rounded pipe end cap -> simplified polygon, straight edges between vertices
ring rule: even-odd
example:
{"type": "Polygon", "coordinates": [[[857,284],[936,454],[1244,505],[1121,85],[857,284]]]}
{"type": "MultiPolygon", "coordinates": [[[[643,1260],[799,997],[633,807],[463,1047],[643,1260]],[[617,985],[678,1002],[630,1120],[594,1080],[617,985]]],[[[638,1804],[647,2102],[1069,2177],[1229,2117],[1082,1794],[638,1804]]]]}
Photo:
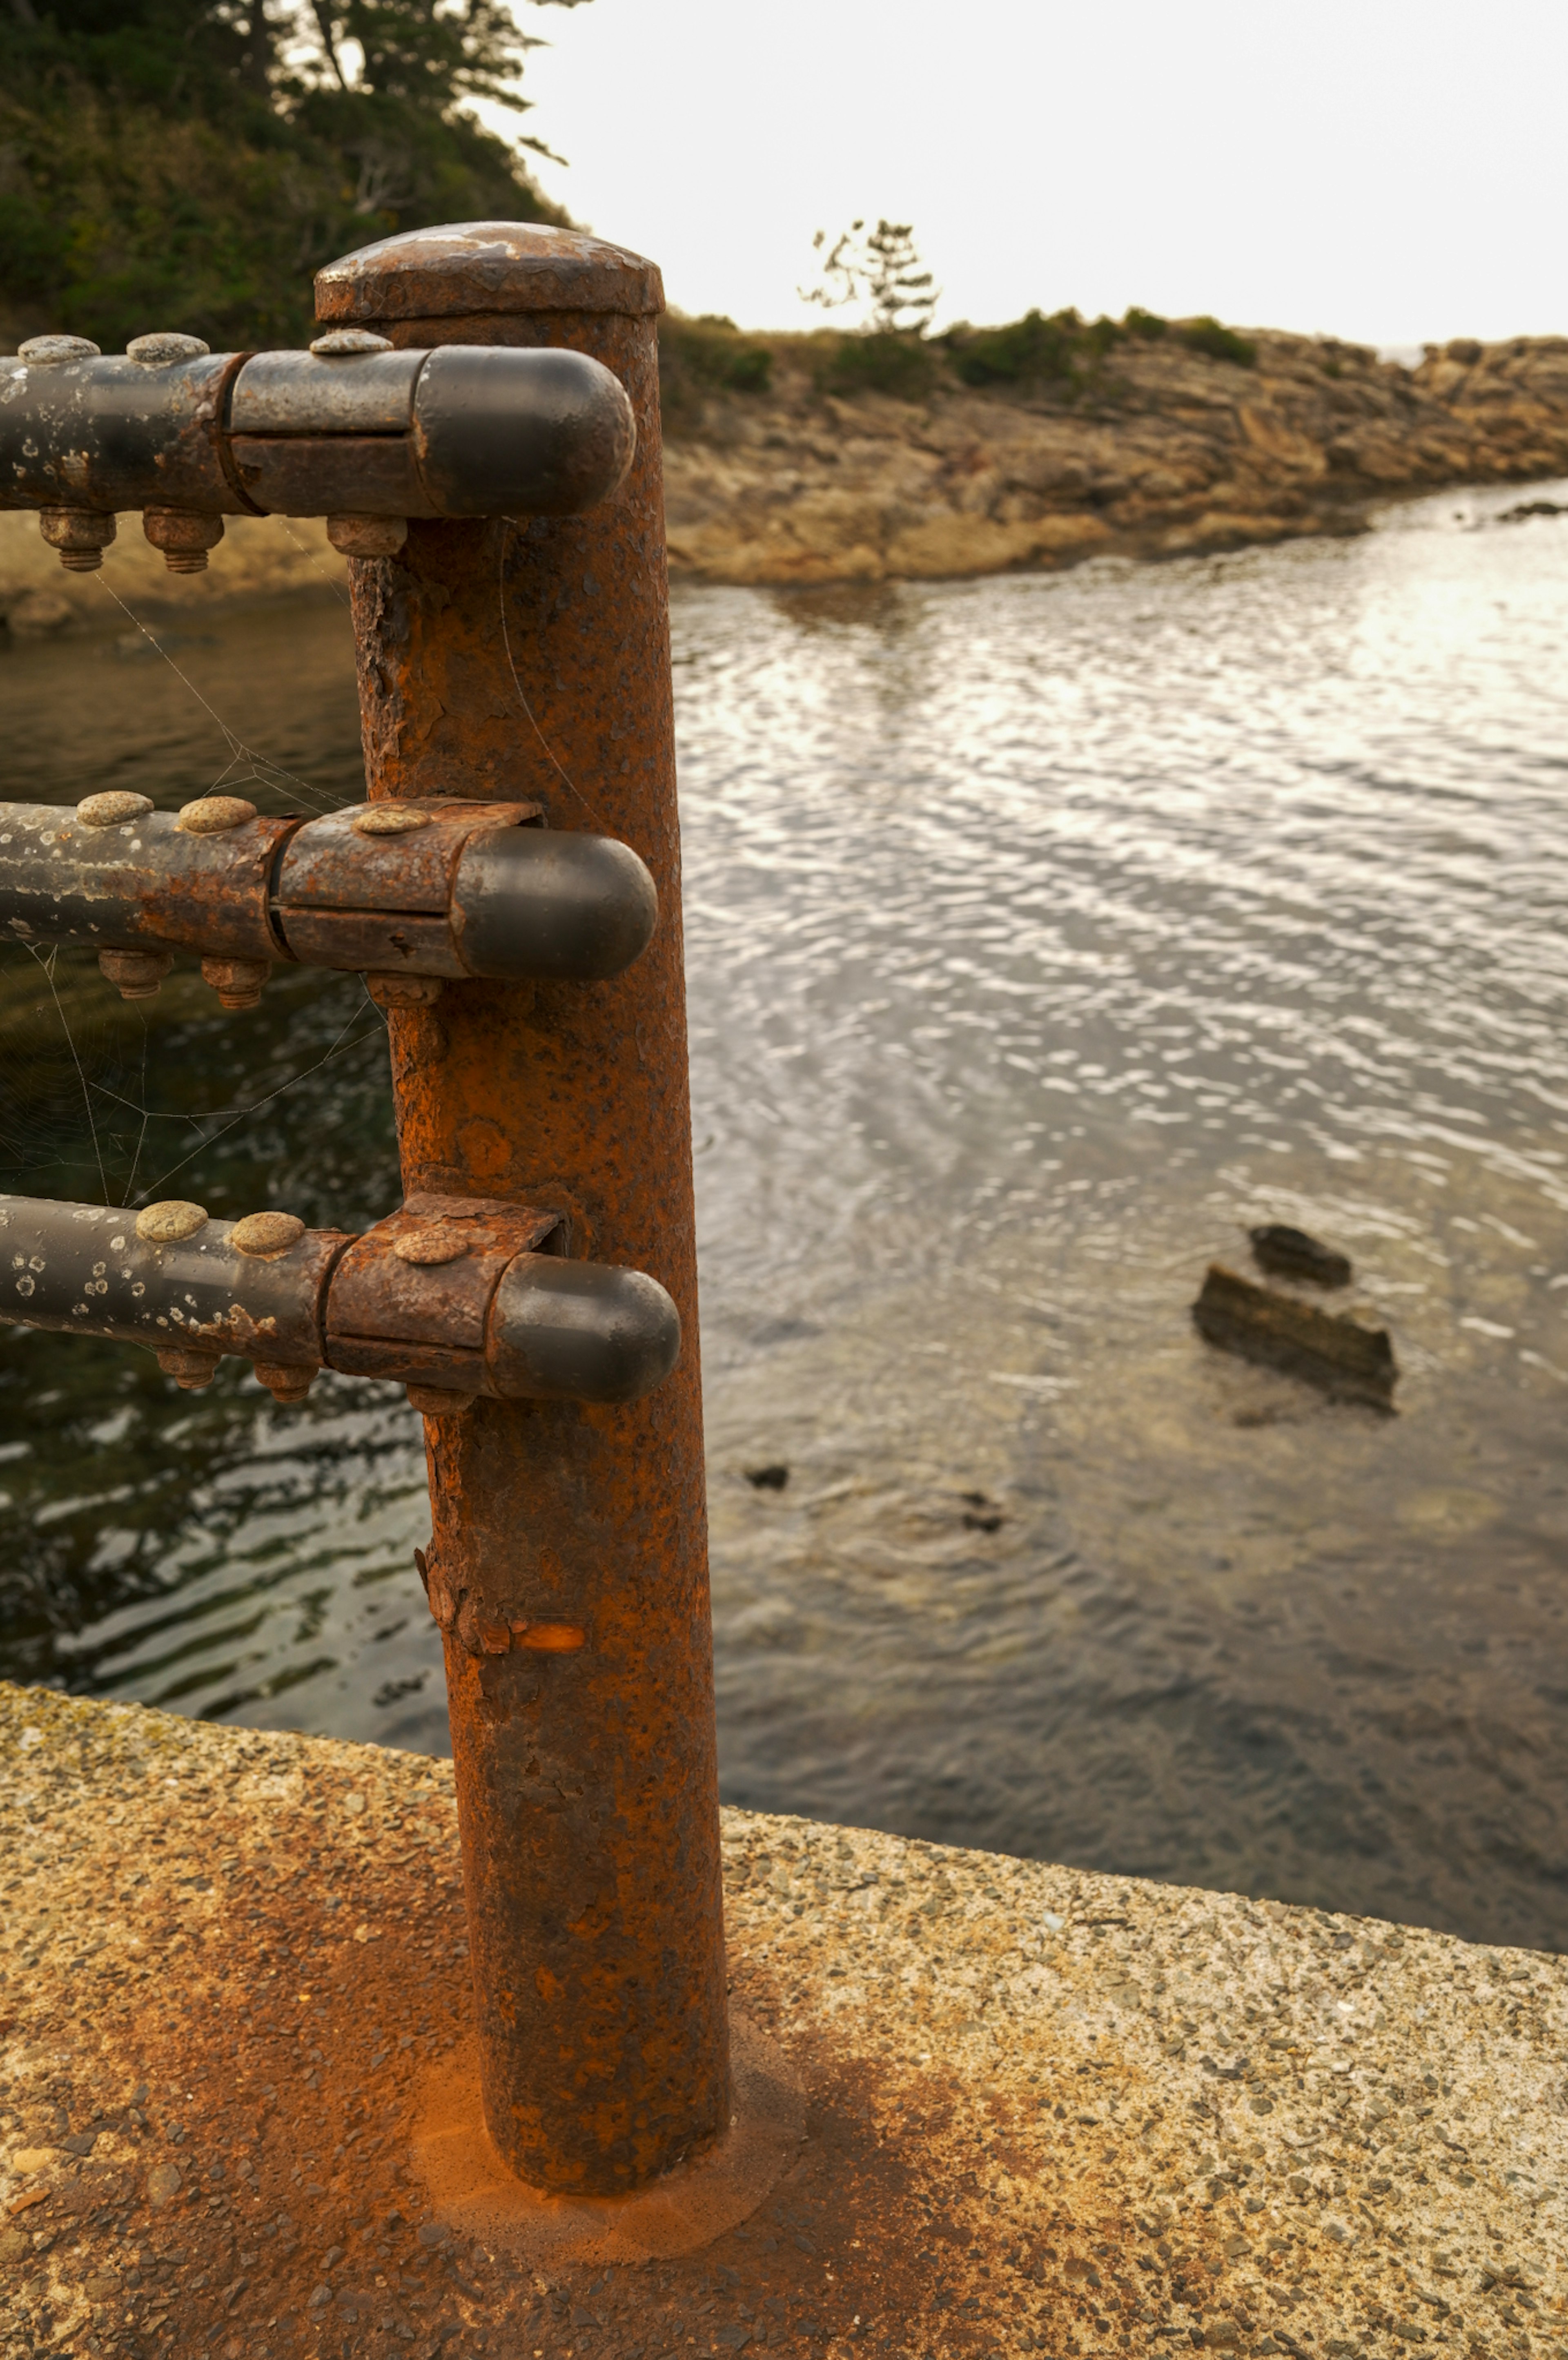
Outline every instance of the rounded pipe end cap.
{"type": "Polygon", "coordinates": [[[544,828],[492,829],[471,838],[459,862],[452,898],[459,955],[472,975],[503,980],[594,981],[614,978],[632,964],[648,945],[657,923],[659,904],[654,880],[635,850],[615,838],[544,828]]]}
{"type": "Polygon", "coordinates": [[[653,1277],[636,1270],[531,1253],[516,1258],[502,1277],[492,1308],[487,1361],[498,1393],[511,1398],[570,1399],[596,1403],[629,1402],[649,1393],[671,1372],[680,1359],[681,1333],[679,1311],[666,1290],[653,1277]]]}

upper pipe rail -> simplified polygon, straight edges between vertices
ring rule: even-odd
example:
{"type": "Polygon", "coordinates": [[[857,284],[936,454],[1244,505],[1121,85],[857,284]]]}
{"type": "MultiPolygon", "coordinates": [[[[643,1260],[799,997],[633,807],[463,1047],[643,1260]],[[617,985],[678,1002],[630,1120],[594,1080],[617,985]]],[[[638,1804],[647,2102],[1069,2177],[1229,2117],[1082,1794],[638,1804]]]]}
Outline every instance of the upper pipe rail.
{"type": "Polygon", "coordinates": [[[327,516],[335,543],[352,554],[389,555],[403,541],[407,519],[576,514],[606,498],[624,480],[635,453],[635,421],[626,392],[612,372],[589,355],[569,350],[455,345],[406,352],[363,330],[345,330],[320,337],[310,350],[212,355],[198,339],[169,334],[136,338],[124,355],[103,355],[84,338],[38,336],[0,363],[0,506],[39,508],[46,536],[71,570],[91,570],[114,535],[114,512],[143,510],[148,534],[178,571],[196,570],[222,533],[225,515],[327,516]]]}

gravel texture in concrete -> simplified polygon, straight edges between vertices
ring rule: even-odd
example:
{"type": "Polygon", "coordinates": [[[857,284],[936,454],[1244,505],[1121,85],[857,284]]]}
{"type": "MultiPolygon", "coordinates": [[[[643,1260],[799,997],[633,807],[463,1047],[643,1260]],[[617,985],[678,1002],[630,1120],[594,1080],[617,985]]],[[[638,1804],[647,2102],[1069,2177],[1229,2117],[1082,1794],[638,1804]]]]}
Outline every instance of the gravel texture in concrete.
{"type": "Polygon", "coordinates": [[[469,1994],[451,1774],[428,1759],[0,1688],[0,2352],[82,2354],[518,2355],[532,2360],[763,2351],[916,2355],[1178,2352],[1187,2346],[1340,2360],[1443,2345],[1488,2360],[1568,2360],[1568,1959],[1471,1946],[1438,1934],[735,1811],[724,1818],[734,2003],[784,2051],[807,2092],[806,2138],[754,2212],[696,2255],[630,2265],[536,2265],[443,2219],[418,2164],[433,2099],[472,2069],[469,1994]]]}

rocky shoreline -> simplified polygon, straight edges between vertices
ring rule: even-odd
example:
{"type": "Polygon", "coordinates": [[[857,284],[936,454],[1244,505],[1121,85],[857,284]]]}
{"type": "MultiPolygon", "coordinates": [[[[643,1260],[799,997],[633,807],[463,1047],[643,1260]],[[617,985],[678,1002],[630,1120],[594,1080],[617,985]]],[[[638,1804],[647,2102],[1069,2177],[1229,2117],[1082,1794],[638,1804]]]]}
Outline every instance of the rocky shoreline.
{"type": "Polygon", "coordinates": [[[1213,357],[1171,339],[1121,344],[1088,386],[968,388],[945,358],[920,400],[823,392],[812,338],[766,339],[773,362],[767,391],[701,389],[670,410],[667,490],[672,574],[699,582],[780,585],[951,577],[1062,567],[1099,554],[1153,559],[1223,551],[1298,536],[1356,533],[1387,503],[1460,484],[1538,481],[1568,473],[1568,338],[1521,338],[1500,344],[1451,343],[1411,369],[1346,343],[1263,331],[1251,337],[1253,365],[1213,357]]]}
{"type": "MultiPolygon", "coordinates": [[[[1461,484],[1528,483],[1568,475],[1568,337],[1450,344],[1411,369],[1352,344],[1265,331],[1250,338],[1251,366],[1193,349],[1175,337],[1120,343],[1093,373],[1059,385],[965,385],[948,349],[931,347],[930,384],[917,399],[826,389],[836,337],[721,338],[755,366],[732,370],[738,384],[706,383],[683,366],[677,322],[666,348],[667,501],[671,574],[676,581],[777,586],[948,578],[1061,568],[1100,554],[1149,560],[1221,552],[1301,536],[1357,533],[1387,504],[1461,484]]],[[[206,574],[172,577],[127,517],[100,577],[63,574],[30,512],[0,512],[0,625],[18,637],[125,624],[104,590],[114,586],[139,614],[345,587],[345,569],[317,519],[233,519],[206,574]]]]}

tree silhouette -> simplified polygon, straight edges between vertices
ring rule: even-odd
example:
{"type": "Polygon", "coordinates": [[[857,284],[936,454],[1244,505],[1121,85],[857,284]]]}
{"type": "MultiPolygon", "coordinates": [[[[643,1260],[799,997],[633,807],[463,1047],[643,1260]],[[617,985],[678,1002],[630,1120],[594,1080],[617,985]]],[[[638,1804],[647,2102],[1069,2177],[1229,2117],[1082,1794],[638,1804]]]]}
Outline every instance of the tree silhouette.
{"type": "Polygon", "coordinates": [[[859,218],[828,247],[826,232],[816,233],[812,249],[823,257],[815,285],[798,290],[802,300],[833,311],[861,301],[869,311],[868,325],[873,334],[923,337],[929,330],[941,292],[914,244],[912,224],[898,224],[881,218],[870,232],[859,218]]]}

